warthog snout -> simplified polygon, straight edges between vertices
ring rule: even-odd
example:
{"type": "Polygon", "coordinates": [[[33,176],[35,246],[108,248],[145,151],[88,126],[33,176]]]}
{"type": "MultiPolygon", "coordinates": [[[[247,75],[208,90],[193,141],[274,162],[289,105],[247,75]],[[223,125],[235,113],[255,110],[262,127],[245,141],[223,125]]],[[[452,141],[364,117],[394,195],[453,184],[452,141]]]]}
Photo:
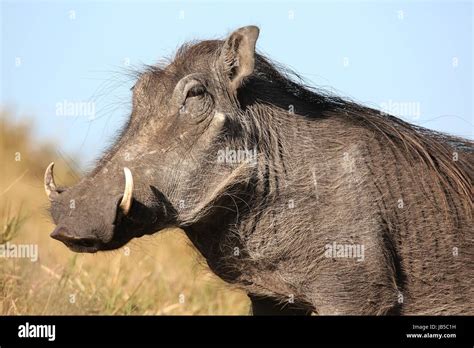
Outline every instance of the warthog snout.
{"type": "MultiPolygon", "coordinates": [[[[96,252],[100,250],[108,250],[117,248],[127,243],[130,239],[147,234],[157,221],[165,221],[165,218],[157,219],[156,211],[152,211],[134,198],[134,180],[132,172],[128,167],[122,167],[123,172],[122,176],[111,174],[107,169],[106,174],[95,176],[67,189],[59,188],[56,184],[53,171],[55,163],[51,163],[46,169],[44,177],[44,186],[46,194],[51,202],[51,213],[58,227],[51,233],[51,237],[62,242],[70,249],[77,252],[96,252]]],[[[111,172],[120,174],[120,167],[116,166],[111,172]]]]}
{"type": "Polygon", "coordinates": [[[98,237],[94,236],[86,237],[80,237],[72,235],[68,229],[62,226],[59,226],[49,235],[53,238],[62,242],[71,249],[76,251],[76,250],[84,252],[97,252],[101,245],[101,241],[98,237]]]}

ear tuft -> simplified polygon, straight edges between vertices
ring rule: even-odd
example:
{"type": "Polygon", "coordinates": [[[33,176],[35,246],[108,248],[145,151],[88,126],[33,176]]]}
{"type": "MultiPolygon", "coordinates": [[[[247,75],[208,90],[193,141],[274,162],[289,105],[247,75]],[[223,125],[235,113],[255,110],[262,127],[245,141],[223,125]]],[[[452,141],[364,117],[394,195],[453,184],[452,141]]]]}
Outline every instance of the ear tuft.
{"type": "Polygon", "coordinates": [[[255,47],[259,34],[259,28],[255,26],[247,26],[234,31],[228,38],[224,44],[220,58],[223,70],[228,78],[229,82],[229,86],[232,90],[236,90],[241,85],[244,78],[252,74],[254,69],[255,55],[255,47]]]}

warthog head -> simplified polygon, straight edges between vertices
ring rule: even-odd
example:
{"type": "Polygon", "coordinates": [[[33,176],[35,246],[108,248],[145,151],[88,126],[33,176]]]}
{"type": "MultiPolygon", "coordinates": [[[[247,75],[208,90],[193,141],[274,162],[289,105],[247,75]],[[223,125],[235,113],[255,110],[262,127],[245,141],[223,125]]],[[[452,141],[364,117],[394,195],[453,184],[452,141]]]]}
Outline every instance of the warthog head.
{"type": "MultiPolygon", "coordinates": [[[[226,202],[221,202],[224,196],[231,196],[234,188],[248,178],[246,174],[253,166],[247,155],[238,163],[225,163],[225,156],[219,160],[219,154],[222,149],[244,150],[244,155],[252,154],[255,145],[250,141],[248,125],[242,117],[243,96],[239,96],[239,91],[245,79],[253,73],[256,58],[255,44],[260,31],[256,26],[248,26],[235,31],[225,41],[213,40],[185,46],[179,50],[174,60],[166,66],[153,66],[143,72],[133,88],[133,107],[128,123],[115,143],[100,161],[95,169],[74,186],[62,189],[55,184],[52,164],[47,168],[44,180],[45,190],[51,202],[51,214],[57,226],[51,236],[67,245],[71,250],[79,252],[93,252],[118,248],[134,238],[153,233],[170,226],[186,227],[209,219],[209,210],[226,202]]],[[[226,214],[220,214],[224,220],[226,214]]]]}

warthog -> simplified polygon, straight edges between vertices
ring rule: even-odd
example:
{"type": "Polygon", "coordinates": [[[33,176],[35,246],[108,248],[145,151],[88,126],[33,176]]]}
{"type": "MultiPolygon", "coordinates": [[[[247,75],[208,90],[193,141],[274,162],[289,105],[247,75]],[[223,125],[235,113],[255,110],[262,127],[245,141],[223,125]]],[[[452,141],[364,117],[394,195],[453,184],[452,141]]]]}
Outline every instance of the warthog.
{"type": "Polygon", "coordinates": [[[77,252],[94,252],[119,248],[132,239],[173,226],[182,228],[216,275],[245,291],[250,297],[254,314],[351,314],[372,315],[395,314],[474,314],[473,273],[474,258],[472,204],[473,142],[411,125],[395,117],[307,86],[300,79],[254,51],[259,29],[253,25],[236,30],[223,41],[213,40],[183,45],[169,64],[149,67],[140,76],[133,89],[133,108],[128,122],[115,143],[98,163],[95,169],[71,188],[58,188],[53,180],[53,163],[45,171],[45,188],[51,202],[51,215],[57,227],[50,235],[77,252]]]}

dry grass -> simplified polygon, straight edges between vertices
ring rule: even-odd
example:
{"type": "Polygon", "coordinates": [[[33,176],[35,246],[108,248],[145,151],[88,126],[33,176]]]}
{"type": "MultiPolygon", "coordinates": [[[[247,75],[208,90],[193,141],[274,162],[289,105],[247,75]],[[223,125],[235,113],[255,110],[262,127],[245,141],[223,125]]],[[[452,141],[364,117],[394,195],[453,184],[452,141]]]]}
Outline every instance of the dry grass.
{"type": "Polygon", "coordinates": [[[51,239],[49,235],[53,228],[46,211],[47,202],[42,185],[43,170],[50,161],[56,161],[57,181],[64,184],[72,184],[76,178],[63,159],[55,155],[54,146],[42,144],[32,144],[28,125],[13,124],[4,111],[0,117],[0,243],[29,244],[38,244],[39,260],[33,263],[28,259],[0,257],[0,315],[35,314],[153,314],[182,315],[247,314],[248,302],[246,295],[231,288],[211,274],[198,254],[190,245],[182,231],[170,230],[134,241],[126,247],[116,251],[96,254],[74,254],[58,242],[51,239]],[[18,154],[22,157],[18,162],[18,154]]]}

